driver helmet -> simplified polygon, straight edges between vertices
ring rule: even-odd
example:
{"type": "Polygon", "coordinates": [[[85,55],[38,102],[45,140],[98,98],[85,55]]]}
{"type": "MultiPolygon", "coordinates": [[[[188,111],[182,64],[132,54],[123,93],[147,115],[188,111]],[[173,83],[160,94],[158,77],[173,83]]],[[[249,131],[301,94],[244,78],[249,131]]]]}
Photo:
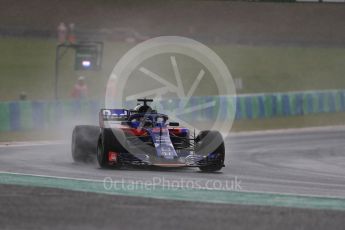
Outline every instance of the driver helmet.
{"type": "Polygon", "coordinates": [[[145,113],[149,111],[152,111],[152,108],[150,106],[146,105],[139,104],[134,108],[134,112],[135,111],[139,113],[145,113]]]}

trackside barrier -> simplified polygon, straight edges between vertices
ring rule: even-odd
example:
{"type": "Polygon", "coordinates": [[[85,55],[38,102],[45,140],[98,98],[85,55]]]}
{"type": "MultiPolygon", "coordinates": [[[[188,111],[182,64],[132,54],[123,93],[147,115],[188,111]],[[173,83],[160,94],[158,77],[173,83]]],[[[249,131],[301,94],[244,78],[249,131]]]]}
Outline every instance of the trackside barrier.
{"type": "Polygon", "coordinates": [[[36,129],[42,129],[50,127],[57,127],[63,124],[68,120],[72,120],[76,121],[81,120],[94,120],[98,119],[98,112],[100,107],[100,103],[96,101],[13,101],[11,102],[0,102],[0,131],[16,131],[36,129]]]}
{"type": "MultiPolygon", "coordinates": [[[[276,117],[300,116],[314,114],[324,113],[345,112],[345,90],[331,90],[327,91],[317,91],[297,92],[247,95],[212,97],[193,97],[187,102],[187,108],[198,108],[186,113],[182,116],[186,120],[194,120],[227,119],[234,116],[236,120],[251,119],[264,119],[276,117]]],[[[99,101],[70,101],[20,101],[0,102],[0,131],[16,131],[36,129],[42,129],[50,127],[55,127],[66,123],[66,121],[75,120],[88,120],[97,121],[98,117],[98,112],[102,105],[99,101]]],[[[162,108],[156,108],[169,114],[170,112],[183,114],[186,110],[176,109],[181,101],[173,100],[169,100],[161,102],[162,108]]],[[[136,102],[128,102],[127,107],[133,107],[136,102]]]]}

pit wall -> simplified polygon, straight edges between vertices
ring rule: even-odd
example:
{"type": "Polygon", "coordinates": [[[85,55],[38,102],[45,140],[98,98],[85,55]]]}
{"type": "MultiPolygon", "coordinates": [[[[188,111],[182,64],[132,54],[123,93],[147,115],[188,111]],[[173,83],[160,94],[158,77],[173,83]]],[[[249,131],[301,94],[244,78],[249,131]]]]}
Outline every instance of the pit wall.
{"type": "MultiPolygon", "coordinates": [[[[208,102],[216,101],[215,106],[211,107],[188,114],[186,114],[186,118],[202,120],[228,119],[234,116],[235,120],[258,119],[267,119],[275,117],[279,117],[300,116],[325,113],[345,112],[345,90],[331,90],[327,91],[317,91],[263,94],[230,96],[212,97],[193,97],[189,102],[189,106],[201,105],[208,102]]],[[[99,109],[104,106],[98,101],[10,101],[8,102],[0,102],[0,131],[6,131],[37,130],[71,124],[86,122],[97,124],[99,109]]],[[[164,109],[171,112],[177,106],[178,101],[170,100],[162,103],[164,109]]],[[[133,102],[126,105],[132,107],[133,102]]]]}

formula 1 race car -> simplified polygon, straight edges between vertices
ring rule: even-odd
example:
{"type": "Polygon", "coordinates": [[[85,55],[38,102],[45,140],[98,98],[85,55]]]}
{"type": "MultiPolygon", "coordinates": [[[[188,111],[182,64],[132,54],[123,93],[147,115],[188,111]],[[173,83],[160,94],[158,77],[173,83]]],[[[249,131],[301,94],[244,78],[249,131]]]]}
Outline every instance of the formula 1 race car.
{"type": "Polygon", "coordinates": [[[122,109],[101,109],[99,116],[99,126],[79,125],[74,128],[72,136],[72,156],[75,162],[84,162],[96,157],[100,168],[119,168],[126,165],[139,166],[182,167],[198,167],[203,171],[211,172],[220,170],[224,167],[225,149],[223,138],[221,134],[217,131],[201,131],[197,136],[190,133],[189,129],[182,127],[176,122],[168,122],[168,116],[164,114],[159,113],[151,108],[147,103],[154,101],[151,99],[138,99],[139,104],[132,110],[122,109]]]}

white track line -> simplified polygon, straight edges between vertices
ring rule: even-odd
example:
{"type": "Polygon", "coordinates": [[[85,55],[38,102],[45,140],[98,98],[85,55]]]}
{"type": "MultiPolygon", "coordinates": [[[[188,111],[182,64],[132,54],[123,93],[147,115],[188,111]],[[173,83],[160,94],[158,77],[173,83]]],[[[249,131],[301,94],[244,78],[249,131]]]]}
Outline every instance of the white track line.
{"type": "MultiPolygon", "coordinates": [[[[298,128],[281,129],[273,130],[263,130],[249,131],[245,131],[225,133],[222,135],[227,136],[256,136],[274,134],[284,134],[305,133],[318,132],[335,131],[344,131],[344,135],[345,133],[345,125],[340,125],[342,126],[322,126],[318,127],[298,128]]],[[[16,141],[0,142],[0,148],[3,147],[20,147],[35,146],[54,145],[69,144],[69,141],[64,140],[60,140],[58,141],[16,141]]]]}
{"type": "Polygon", "coordinates": [[[304,133],[308,133],[315,132],[320,131],[318,132],[335,131],[344,131],[345,134],[345,125],[340,125],[338,126],[322,126],[316,127],[296,128],[281,129],[265,130],[245,131],[235,132],[231,132],[227,135],[232,136],[246,136],[272,134],[285,134],[304,133]]]}
{"type": "Polygon", "coordinates": [[[0,142],[0,148],[15,147],[20,147],[37,146],[55,145],[57,145],[67,144],[69,142],[65,141],[18,141],[20,142],[15,141],[11,141],[9,142],[0,142]]]}

